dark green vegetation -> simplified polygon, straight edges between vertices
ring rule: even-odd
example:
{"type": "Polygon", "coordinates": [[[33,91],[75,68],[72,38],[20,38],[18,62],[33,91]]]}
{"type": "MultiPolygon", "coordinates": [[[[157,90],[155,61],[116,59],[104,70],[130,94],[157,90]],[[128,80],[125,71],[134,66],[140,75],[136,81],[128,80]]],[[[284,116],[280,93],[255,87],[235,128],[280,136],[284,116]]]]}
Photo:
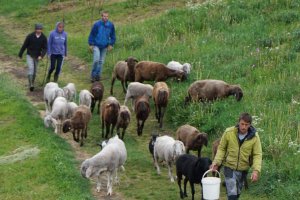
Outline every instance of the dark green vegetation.
{"type": "MultiPolygon", "coordinates": [[[[300,2],[295,0],[259,1],[205,1],[201,4],[184,1],[143,0],[139,1],[127,0],[129,1],[109,1],[101,7],[110,11],[110,19],[115,22],[118,40],[113,52],[107,56],[103,77],[109,78],[113,67],[116,62],[132,55],[141,60],[151,60],[166,63],[172,59],[193,64],[192,74],[187,82],[181,83],[169,81],[172,96],[167,112],[165,125],[174,133],[179,125],[189,123],[208,133],[210,137],[210,144],[216,138],[220,136],[226,127],[234,125],[239,114],[245,111],[257,116],[254,125],[258,128],[263,145],[264,159],[262,177],[258,184],[250,184],[250,190],[242,195],[247,199],[259,198],[280,199],[292,199],[299,194],[300,166],[299,168],[300,118],[298,101],[300,103],[299,73],[300,31],[299,14],[300,2]],[[183,101],[188,87],[193,81],[206,78],[223,80],[233,84],[240,84],[245,93],[242,102],[236,102],[232,97],[215,103],[195,104],[183,108],[183,101]]],[[[9,1],[3,1],[7,3],[0,10],[6,17],[18,24],[18,28],[26,32],[17,33],[25,36],[30,29],[29,25],[39,21],[43,21],[47,33],[53,28],[56,21],[64,17],[69,35],[69,53],[76,56],[90,65],[91,57],[87,50],[87,38],[92,22],[97,19],[101,5],[97,4],[95,9],[85,1],[65,1],[46,6],[46,1],[37,1],[36,8],[27,10],[25,1],[21,1],[13,7],[9,1]]],[[[117,190],[127,199],[159,199],[163,193],[166,199],[178,199],[178,186],[169,184],[166,171],[162,171],[162,177],[157,176],[151,164],[151,160],[147,150],[147,142],[151,132],[158,129],[153,116],[146,123],[146,128],[142,137],[138,138],[135,132],[135,121],[133,121],[125,140],[129,155],[125,173],[122,176],[121,185],[117,190]]],[[[66,83],[72,81],[79,85],[79,89],[88,88],[89,68],[81,72],[74,71],[71,61],[64,69],[62,80],[66,83]]],[[[94,142],[99,140],[99,118],[95,115],[91,127],[91,134],[83,149],[94,154],[98,150],[94,142]]],[[[1,32],[2,46],[7,54],[15,54],[11,45],[20,46],[20,40],[9,41],[9,35],[1,32]]],[[[115,84],[117,98],[123,101],[121,84],[115,84]]],[[[104,80],[107,97],[111,80],[104,80]]],[[[204,149],[204,155],[210,156],[210,146],[204,149]]],[[[39,127],[43,129],[41,121],[39,127]]]]}

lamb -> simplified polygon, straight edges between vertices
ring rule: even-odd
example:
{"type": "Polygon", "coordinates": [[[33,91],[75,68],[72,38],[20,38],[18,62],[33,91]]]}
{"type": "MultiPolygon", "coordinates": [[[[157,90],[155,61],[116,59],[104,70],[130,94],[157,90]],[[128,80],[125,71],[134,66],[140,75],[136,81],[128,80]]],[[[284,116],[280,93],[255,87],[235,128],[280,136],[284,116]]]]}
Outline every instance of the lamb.
{"type": "Polygon", "coordinates": [[[135,58],[133,57],[129,57],[124,61],[119,61],[115,66],[113,71],[112,78],[110,94],[113,95],[113,86],[116,78],[121,81],[122,86],[123,88],[123,92],[126,93],[126,91],[125,87],[127,88],[127,81],[131,81],[131,82],[135,80],[135,71],[134,73],[135,66],[138,62],[139,61],[135,58]],[[125,86],[124,85],[125,82],[125,86]]]}
{"type": "Polygon", "coordinates": [[[156,82],[153,88],[153,98],[155,106],[155,114],[157,121],[158,119],[159,127],[162,128],[163,124],[163,119],[166,108],[168,103],[169,97],[169,89],[166,83],[164,82],[156,82]]]}
{"type": "Polygon", "coordinates": [[[243,96],[243,92],[239,85],[231,85],[221,80],[213,80],[209,79],[207,80],[199,80],[191,84],[188,90],[188,95],[185,99],[185,104],[187,104],[191,101],[202,101],[200,102],[213,101],[218,99],[222,99],[232,95],[235,96],[236,100],[239,101],[241,100],[243,96]]]}
{"type": "Polygon", "coordinates": [[[60,128],[59,126],[63,119],[64,120],[66,118],[68,110],[67,107],[67,100],[63,97],[58,97],[54,100],[53,107],[53,108],[50,113],[46,114],[46,115],[44,118],[44,123],[45,127],[53,126],[51,127],[55,128],[55,133],[60,133],[60,128]]]}
{"type": "MultiPolygon", "coordinates": [[[[202,189],[202,185],[201,180],[204,174],[209,168],[212,163],[212,161],[208,158],[198,158],[193,155],[186,154],[179,156],[179,157],[176,162],[176,168],[177,180],[180,191],[180,196],[182,199],[187,196],[186,187],[188,180],[190,183],[192,194],[192,200],[194,200],[195,189],[194,188],[194,184],[200,184],[202,189]],[[181,185],[182,175],[186,176],[185,177],[184,182],[184,193],[182,190],[181,185]]],[[[201,188],[202,198],[203,200],[203,192],[201,188]]]]}
{"type": "Polygon", "coordinates": [[[145,95],[138,97],[136,101],[135,102],[136,122],[137,120],[137,132],[138,136],[141,136],[142,134],[143,129],[145,121],[146,121],[150,113],[150,110],[149,97],[145,95]]]}
{"type": "Polygon", "coordinates": [[[167,65],[168,68],[171,69],[179,71],[183,71],[184,72],[184,76],[182,80],[186,79],[190,73],[191,69],[191,64],[187,63],[182,64],[176,61],[170,61],[167,65]]]}
{"type": "Polygon", "coordinates": [[[137,82],[150,81],[154,81],[156,82],[161,81],[165,81],[170,77],[175,77],[181,80],[184,75],[184,72],[182,71],[173,70],[166,67],[166,65],[161,63],[148,61],[141,61],[136,65],[135,72],[135,81],[137,82]]]}
{"type": "MultiPolygon", "coordinates": [[[[135,101],[137,97],[145,95],[149,97],[149,98],[152,97],[153,87],[153,86],[149,84],[145,84],[137,82],[134,82],[130,83],[127,89],[127,92],[125,98],[124,105],[126,105],[128,100],[131,99],[132,99],[132,107],[135,103],[133,102],[135,101]]],[[[133,109],[134,111],[134,108],[133,109]]]]}
{"type": "Polygon", "coordinates": [[[91,107],[91,105],[93,96],[88,90],[84,89],[85,90],[81,90],[79,96],[79,104],[81,105],[85,105],[89,107],[90,109],[91,107]]]}
{"type": "Polygon", "coordinates": [[[104,129],[106,126],[106,133],[105,138],[107,139],[108,137],[109,131],[112,137],[113,135],[113,131],[117,123],[120,108],[120,104],[118,101],[115,97],[110,96],[102,103],[101,108],[102,129],[102,138],[104,138],[104,129]],[[110,128],[111,125],[111,130],[110,128]]]}
{"type": "Polygon", "coordinates": [[[60,88],[59,88],[58,84],[53,82],[50,82],[46,84],[44,88],[44,99],[46,108],[46,112],[48,113],[52,111],[52,107],[55,99],[58,97],[64,97],[64,91],[60,88]]]}
{"type": "Polygon", "coordinates": [[[174,178],[172,175],[172,165],[175,164],[177,157],[184,153],[185,149],[184,145],[181,141],[177,140],[175,140],[171,137],[166,135],[165,136],[161,136],[156,138],[156,141],[154,145],[154,153],[153,151],[155,165],[157,169],[157,173],[160,174],[160,169],[158,163],[158,161],[164,161],[167,163],[168,169],[168,174],[171,181],[172,182],[174,182],[174,178]]]}
{"type": "Polygon", "coordinates": [[[207,146],[208,140],[208,135],[205,133],[200,133],[195,127],[188,125],[184,125],[180,127],[179,127],[176,133],[177,135],[177,139],[183,142],[185,146],[187,154],[188,152],[189,154],[189,150],[197,150],[198,152],[198,157],[201,157],[201,150],[203,145],[207,146]]]}
{"type": "Polygon", "coordinates": [[[64,95],[68,101],[75,101],[76,99],[76,88],[74,83],[68,83],[64,88],[63,86],[64,95]]]}
{"type": "Polygon", "coordinates": [[[104,92],[104,87],[102,83],[97,81],[95,81],[92,85],[90,91],[93,96],[92,98],[91,107],[91,112],[93,112],[95,106],[98,100],[98,109],[97,114],[101,113],[99,112],[100,108],[100,104],[102,100],[104,92]]]}
{"type": "Polygon", "coordinates": [[[87,138],[87,132],[88,124],[92,116],[90,109],[88,107],[84,105],[81,105],[77,107],[75,112],[72,118],[70,119],[68,119],[63,122],[63,132],[65,133],[71,130],[72,130],[73,137],[74,141],[79,142],[80,137],[81,137],[80,146],[83,146],[83,142],[84,138],[87,138]],[[77,133],[77,138],[76,136],[77,133]]]}
{"type": "Polygon", "coordinates": [[[127,106],[122,105],[120,108],[120,110],[118,116],[116,127],[118,136],[119,136],[123,141],[125,133],[125,132],[130,122],[131,116],[131,114],[127,106]],[[121,138],[120,135],[120,128],[123,128],[122,133],[121,138]]]}
{"type": "Polygon", "coordinates": [[[108,190],[107,195],[112,195],[112,188],[113,176],[117,171],[118,168],[123,168],[121,167],[125,164],[127,157],[127,153],[125,145],[123,141],[118,138],[118,136],[115,136],[109,140],[106,146],[99,153],[95,155],[91,158],[87,159],[82,163],[81,168],[81,173],[84,178],[89,178],[93,176],[97,176],[97,192],[100,192],[101,188],[100,175],[104,172],[108,172],[108,179],[107,188],[108,190]]]}
{"type": "Polygon", "coordinates": [[[67,113],[66,118],[69,119],[72,117],[75,112],[75,111],[78,106],[76,103],[72,102],[68,102],[67,105],[67,113]]]}

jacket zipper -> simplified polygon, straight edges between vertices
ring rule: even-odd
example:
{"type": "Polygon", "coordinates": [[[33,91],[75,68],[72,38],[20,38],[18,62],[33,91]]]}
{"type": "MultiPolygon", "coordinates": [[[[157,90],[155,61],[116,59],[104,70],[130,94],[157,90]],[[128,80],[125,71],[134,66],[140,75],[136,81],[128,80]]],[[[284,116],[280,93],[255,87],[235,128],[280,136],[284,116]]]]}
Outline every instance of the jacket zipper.
{"type": "Polygon", "coordinates": [[[240,151],[241,145],[239,144],[238,157],[237,163],[236,170],[238,170],[239,161],[240,157],[240,151]]]}

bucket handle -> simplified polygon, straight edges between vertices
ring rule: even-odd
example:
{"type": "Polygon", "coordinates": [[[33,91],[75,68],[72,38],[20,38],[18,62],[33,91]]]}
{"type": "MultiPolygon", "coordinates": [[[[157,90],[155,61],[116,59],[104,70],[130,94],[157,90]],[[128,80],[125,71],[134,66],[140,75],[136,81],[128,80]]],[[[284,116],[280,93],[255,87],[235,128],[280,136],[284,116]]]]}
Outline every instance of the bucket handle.
{"type": "MultiPolygon", "coordinates": [[[[202,179],[204,178],[206,174],[214,170],[210,169],[208,170],[203,174],[202,179]]],[[[219,171],[215,170],[217,171],[213,171],[216,172],[220,175],[218,176],[221,177],[219,171]]]]}

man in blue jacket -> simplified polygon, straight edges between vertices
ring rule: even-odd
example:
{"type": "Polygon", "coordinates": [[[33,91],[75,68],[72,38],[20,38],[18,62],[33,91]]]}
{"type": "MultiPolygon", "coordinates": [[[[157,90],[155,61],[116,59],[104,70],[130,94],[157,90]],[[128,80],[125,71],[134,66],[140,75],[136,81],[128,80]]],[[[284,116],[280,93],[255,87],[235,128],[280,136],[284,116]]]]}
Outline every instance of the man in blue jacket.
{"type": "Polygon", "coordinates": [[[93,63],[91,75],[91,80],[92,82],[101,80],[100,79],[102,68],[106,54],[107,51],[111,51],[116,40],[114,24],[108,20],[109,15],[107,11],[104,11],[101,13],[102,19],[96,22],[93,26],[89,36],[88,41],[90,48],[91,51],[93,51],[93,63]]]}

